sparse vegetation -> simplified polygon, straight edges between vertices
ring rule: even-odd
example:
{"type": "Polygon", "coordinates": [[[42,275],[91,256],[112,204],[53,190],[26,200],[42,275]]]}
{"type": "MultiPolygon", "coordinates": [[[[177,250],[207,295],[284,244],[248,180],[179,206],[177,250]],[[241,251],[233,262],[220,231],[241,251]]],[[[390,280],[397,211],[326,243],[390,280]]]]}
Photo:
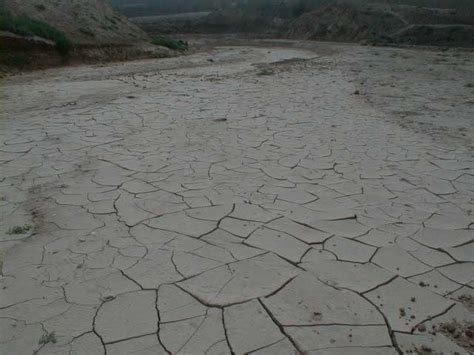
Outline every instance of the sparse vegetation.
{"type": "Polygon", "coordinates": [[[50,332],[52,333],[47,333],[42,335],[38,342],[38,344],[43,345],[45,345],[49,343],[53,343],[53,344],[57,342],[57,339],[54,332],[50,332]]]}
{"type": "Polygon", "coordinates": [[[458,321],[454,319],[452,321],[440,324],[435,330],[440,332],[462,347],[466,349],[470,354],[474,349],[474,322],[466,321],[458,321]]]}
{"type": "Polygon", "coordinates": [[[165,36],[156,36],[152,39],[151,43],[155,45],[162,46],[166,47],[170,49],[180,51],[184,51],[188,50],[188,43],[184,41],[167,37],[165,36]]]}
{"type": "MultiPolygon", "coordinates": [[[[474,311],[474,295],[464,294],[460,296],[459,295],[458,300],[466,306],[469,310],[474,311]]],[[[473,331],[474,333],[474,328],[473,331]]]]}
{"type": "Polygon", "coordinates": [[[7,31],[20,35],[29,36],[37,36],[54,41],[57,51],[63,55],[67,55],[72,48],[72,44],[63,32],[43,21],[33,19],[26,16],[13,16],[10,12],[3,8],[0,8],[0,30],[7,31]]]}
{"type": "Polygon", "coordinates": [[[15,226],[10,228],[7,232],[8,235],[16,235],[25,234],[29,232],[32,228],[32,226],[27,224],[26,225],[20,226],[15,226]]]}

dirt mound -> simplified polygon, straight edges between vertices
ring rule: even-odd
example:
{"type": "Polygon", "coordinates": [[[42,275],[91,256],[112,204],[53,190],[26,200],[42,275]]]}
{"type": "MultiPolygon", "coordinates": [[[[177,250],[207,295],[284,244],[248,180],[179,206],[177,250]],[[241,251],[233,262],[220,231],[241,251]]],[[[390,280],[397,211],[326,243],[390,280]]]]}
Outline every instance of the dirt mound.
{"type": "Polygon", "coordinates": [[[4,0],[3,4],[6,9],[14,15],[19,16],[26,16],[33,19],[43,21],[65,33],[74,45],[92,45],[129,44],[147,39],[147,35],[140,29],[128,21],[127,18],[117,13],[103,0],[4,0]]]}
{"type": "Polygon", "coordinates": [[[329,5],[318,10],[302,15],[291,23],[287,36],[291,38],[339,41],[365,41],[375,44],[401,44],[474,47],[473,27],[471,23],[474,19],[464,17],[455,10],[415,7],[416,6],[378,4],[361,5],[339,4],[329,5]]]}

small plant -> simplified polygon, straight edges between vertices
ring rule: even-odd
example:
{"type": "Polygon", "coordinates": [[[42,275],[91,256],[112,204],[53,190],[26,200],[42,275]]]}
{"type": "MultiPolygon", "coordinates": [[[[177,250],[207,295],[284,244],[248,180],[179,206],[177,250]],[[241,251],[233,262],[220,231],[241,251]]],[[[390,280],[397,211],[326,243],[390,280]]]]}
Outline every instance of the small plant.
{"type": "Polygon", "coordinates": [[[469,83],[465,85],[467,88],[474,88],[474,83],[469,83]]]}
{"type": "Polygon", "coordinates": [[[184,51],[188,50],[188,43],[185,41],[175,39],[163,36],[157,36],[152,39],[151,43],[155,45],[162,46],[166,47],[170,49],[180,51],[184,51]]]}
{"type": "Polygon", "coordinates": [[[7,232],[8,235],[16,235],[25,234],[32,229],[32,226],[30,225],[26,225],[22,226],[15,226],[9,229],[7,232]]]}
{"type": "Polygon", "coordinates": [[[258,76],[267,76],[274,75],[274,74],[273,70],[265,68],[266,69],[262,69],[258,72],[257,73],[258,76]]]}
{"type": "Polygon", "coordinates": [[[45,345],[49,343],[53,343],[53,344],[57,342],[57,339],[54,332],[50,332],[52,333],[47,333],[42,335],[38,342],[38,344],[43,345],[45,345]]]}

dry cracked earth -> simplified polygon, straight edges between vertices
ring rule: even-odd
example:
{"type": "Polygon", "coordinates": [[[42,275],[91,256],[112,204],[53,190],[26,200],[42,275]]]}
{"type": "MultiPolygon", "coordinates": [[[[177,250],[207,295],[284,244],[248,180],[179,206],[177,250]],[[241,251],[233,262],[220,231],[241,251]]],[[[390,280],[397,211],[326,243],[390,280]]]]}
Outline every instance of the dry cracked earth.
{"type": "Polygon", "coordinates": [[[222,47],[180,58],[50,70],[11,77],[4,83],[0,138],[0,193],[2,266],[0,280],[0,354],[23,354],[467,354],[473,350],[474,224],[473,90],[468,82],[474,71],[473,54],[324,44],[292,45],[222,47]]]}

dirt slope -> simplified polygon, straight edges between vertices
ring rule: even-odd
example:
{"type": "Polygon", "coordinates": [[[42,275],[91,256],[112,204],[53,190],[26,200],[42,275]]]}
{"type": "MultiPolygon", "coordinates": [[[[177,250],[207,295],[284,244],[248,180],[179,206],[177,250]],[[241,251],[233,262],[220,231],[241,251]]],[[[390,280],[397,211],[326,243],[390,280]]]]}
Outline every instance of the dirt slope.
{"type": "Polygon", "coordinates": [[[74,44],[85,45],[128,44],[147,39],[147,35],[137,27],[129,22],[125,17],[119,14],[104,0],[4,0],[4,5],[7,10],[18,16],[27,16],[31,18],[43,21],[51,25],[64,32],[74,44]]]}

